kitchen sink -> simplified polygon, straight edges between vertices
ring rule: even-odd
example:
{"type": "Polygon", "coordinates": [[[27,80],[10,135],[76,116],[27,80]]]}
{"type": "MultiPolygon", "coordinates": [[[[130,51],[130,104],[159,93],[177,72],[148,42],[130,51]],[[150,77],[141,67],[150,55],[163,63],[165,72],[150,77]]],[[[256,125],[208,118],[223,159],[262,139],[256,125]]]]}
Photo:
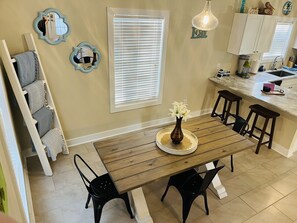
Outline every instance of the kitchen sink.
{"type": "Polygon", "coordinates": [[[280,77],[284,77],[288,76],[295,75],[294,73],[288,72],[284,70],[278,70],[274,71],[268,71],[267,73],[280,77]]]}

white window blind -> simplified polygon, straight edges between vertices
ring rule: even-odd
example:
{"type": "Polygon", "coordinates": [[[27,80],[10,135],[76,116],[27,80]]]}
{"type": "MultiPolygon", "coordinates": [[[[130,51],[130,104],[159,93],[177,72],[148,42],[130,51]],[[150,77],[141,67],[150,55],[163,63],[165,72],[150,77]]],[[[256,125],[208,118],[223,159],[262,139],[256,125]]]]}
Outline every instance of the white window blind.
{"type": "Polygon", "coordinates": [[[113,24],[109,24],[109,46],[110,61],[111,93],[111,111],[118,111],[142,107],[160,103],[161,102],[164,66],[167,32],[167,23],[168,16],[156,15],[156,11],[152,14],[147,11],[134,13],[130,13],[126,12],[118,14],[113,14],[109,21],[113,24]]]}
{"type": "Polygon", "coordinates": [[[286,53],[291,34],[293,23],[291,22],[277,22],[277,23],[273,39],[271,46],[270,51],[266,53],[264,53],[262,59],[265,60],[273,60],[276,56],[280,56],[283,58],[284,58],[286,53]]]}

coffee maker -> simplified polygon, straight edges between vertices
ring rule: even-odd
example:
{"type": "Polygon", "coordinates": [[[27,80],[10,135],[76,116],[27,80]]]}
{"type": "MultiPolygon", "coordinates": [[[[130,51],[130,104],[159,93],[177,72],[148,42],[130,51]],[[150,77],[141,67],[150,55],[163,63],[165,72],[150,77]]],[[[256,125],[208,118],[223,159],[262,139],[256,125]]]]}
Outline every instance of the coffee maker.
{"type": "Polygon", "coordinates": [[[243,77],[241,76],[246,76],[249,72],[250,65],[249,62],[250,56],[248,55],[240,55],[239,57],[238,64],[237,75],[243,77]]]}

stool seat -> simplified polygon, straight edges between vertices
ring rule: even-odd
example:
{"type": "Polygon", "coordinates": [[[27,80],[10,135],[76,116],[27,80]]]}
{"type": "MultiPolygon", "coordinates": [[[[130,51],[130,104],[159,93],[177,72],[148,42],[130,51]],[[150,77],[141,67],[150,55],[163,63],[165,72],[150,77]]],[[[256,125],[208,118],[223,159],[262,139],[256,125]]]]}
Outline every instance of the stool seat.
{"type": "Polygon", "coordinates": [[[224,98],[228,100],[233,102],[236,101],[241,100],[242,98],[226,90],[220,90],[222,91],[218,91],[218,94],[222,96],[224,98]]]}
{"type": "Polygon", "coordinates": [[[211,115],[213,117],[219,116],[225,125],[230,125],[235,123],[227,123],[228,118],[230,115],[234,117],[237,117],[239,114],[239,105],[240,101],[242,98],[232,93],[227,90],[222,90],[218,91],[218,93],[219,95],[217,99],[211,115]],[[224,100],[224,105],[223,110],[221,114],[217,113],[216,110],[221,98],[225,99],[224,100]],[[235,114],[230,113],[231,107],[233,102],[236,102],[236,110],[235,114]]]}
{"type": "Polygon", "coordinates": [[[255,115],[253,123],[250,131],[248,131],[249,135],[249,137],[254,137],[258,139],[259,140],[257,145],[256,152],[254,153],[258,154],[260,149],[261,145],[268,143],[268,146],[269,150],[272,146],[272,143],[276,119],[280,114],[276,112],[270,110],[258,104],[256,104],[249,106],[250,110],[250,111],[247,118],[247,122],[249,121],[253,113],[255,113],[255,115]],[[266,119],[262,128],[260,128],[256,126],[258,118],[258,116],[261,116],[266,119]],[[268,125],[268,123],[271,118],[272,120],[272,125],[271,123],[270,133],[266,132],[266,129],[268,125]],[[269,136],[269,140],[265,142],[262,142],[265,134],[269,136]],[[260,136],[255,135],[254,133],[254,129],[256,129],[260,131],[260,136]]]}
{"type": "Polygon", "coordinates": [[[265,117],[266,118],[272,118],[280,116],[280,114],[276,112],[270,110],[258,104],[254,104],[256,105],[252,105],[248,107],[254,112],[261,116],[265,117]]]}

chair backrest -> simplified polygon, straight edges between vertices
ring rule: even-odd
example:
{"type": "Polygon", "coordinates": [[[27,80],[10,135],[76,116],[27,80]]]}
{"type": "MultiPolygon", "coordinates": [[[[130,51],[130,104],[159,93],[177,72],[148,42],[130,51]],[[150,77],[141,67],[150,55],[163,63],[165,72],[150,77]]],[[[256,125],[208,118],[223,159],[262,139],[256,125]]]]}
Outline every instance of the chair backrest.
{"type": "Polygon", "coordinates": [[[246,132],[246,127],[248,127],[248,124],[246,120],[240,116],[236,116],[235,122],[232,129],[242,135],[244,135],[246,132]]]}
{"type": "Polygon", "coordinates": [[[205,175],[202,182],[200,187],[199,189],[199,193],[205,191],[208,187],[212,181],[213,179],[216,175],[224,166],[225,165],[221,166],[220,166],[210,170],[205,171],[206,174],[205,175]]]}
{"type": "Polygon", "coordinates": [[[83,163],[94,175],[95,177],[99,177],[98,176],[84,160],[80,155],[76,154],[74,156],[74,163],[83,181],[83,182],[88,190],[89,190],[90,186],[90,182],[91,182],[83,173],[80,168],[79,169],[78,162],[79,162],[83,163]],[[77,160],[79,159],[80,161],[77,160]]]}

